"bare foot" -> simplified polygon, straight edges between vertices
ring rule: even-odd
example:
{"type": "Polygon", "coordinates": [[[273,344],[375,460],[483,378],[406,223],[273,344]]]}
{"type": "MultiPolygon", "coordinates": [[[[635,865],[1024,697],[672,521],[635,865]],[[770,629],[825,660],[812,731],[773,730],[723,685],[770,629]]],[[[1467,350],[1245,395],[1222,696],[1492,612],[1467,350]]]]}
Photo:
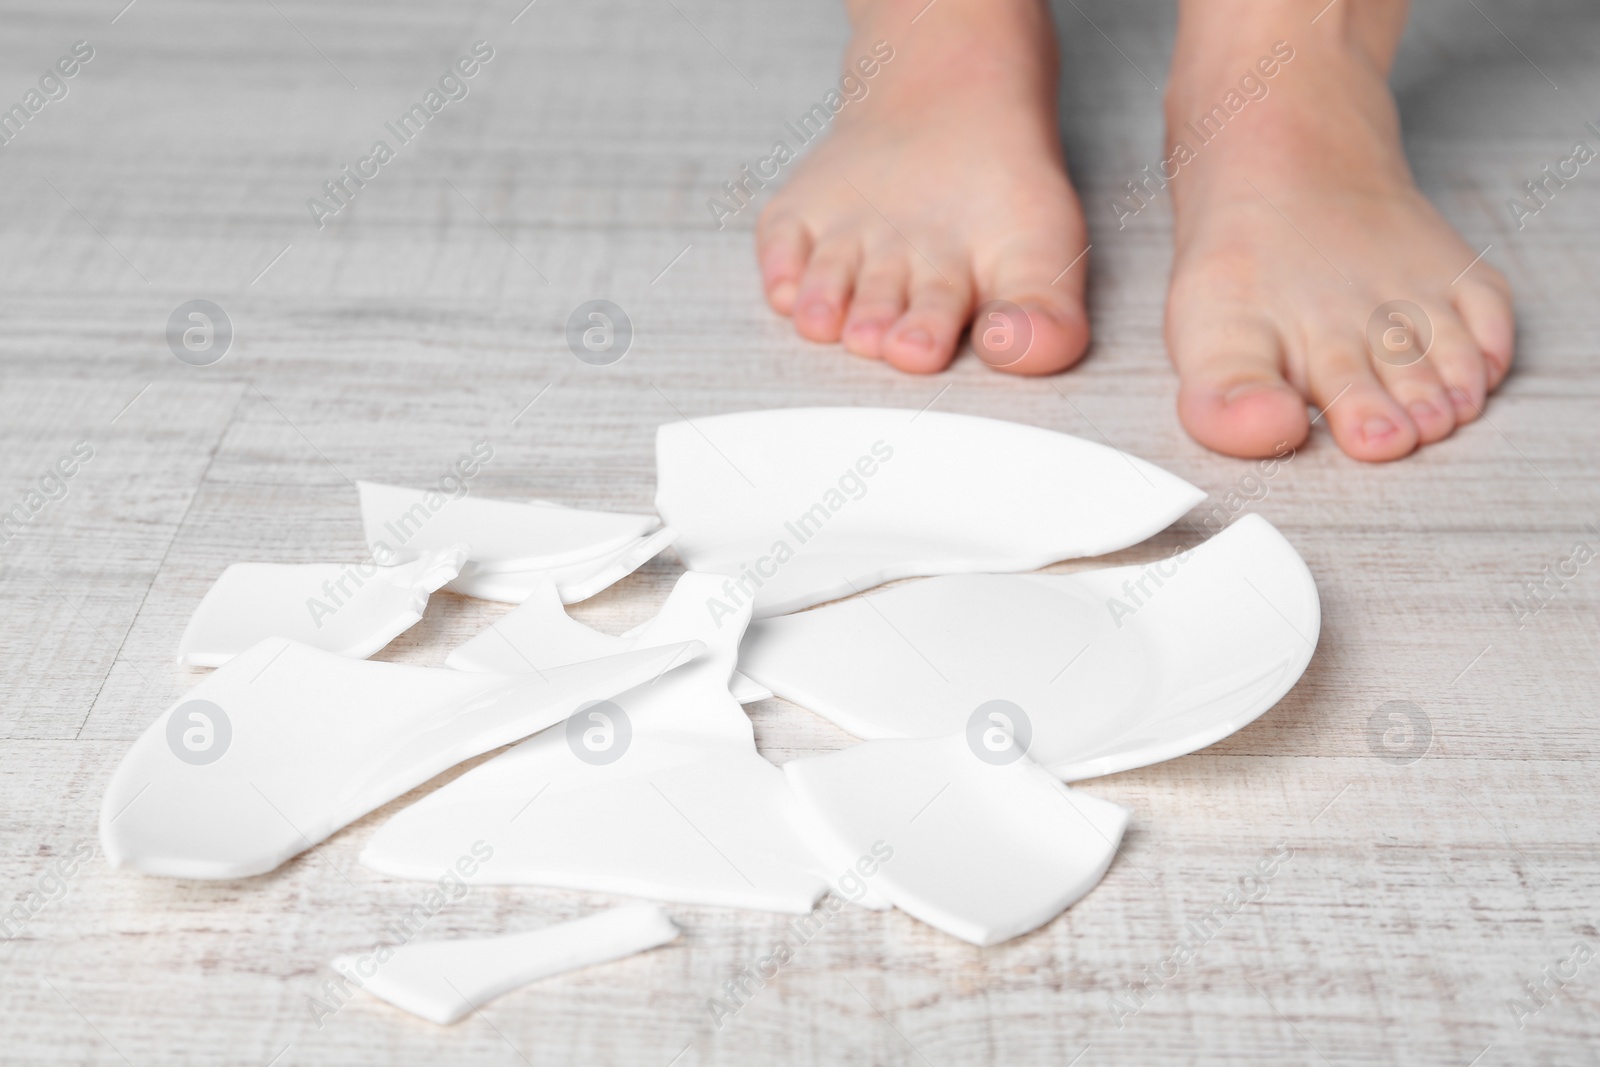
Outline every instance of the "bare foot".
{"type": "Polygon", "coordinates": [[[842,342],[849,351],[922,374],[947,367],[976,308],[994,299],[1025,310],[1027,321],[999,324],[1032,337],[1024,353],[1012,351],[986,361],[1018,374],[1046,374],[1078,361],[1089,340],[1083,299],[1086,259],[1066,270],[1086,247],[1079,204],[1065,172],[1057,131],[1055,38],[1047,10],[1041,0],[944,0],[931,8],[924,0],[857,0],[851,7],[856,36],[846,54],[846,68],[867,90],[866,97],[844,104],[826,138],[796,165],[795,175],[762,212],[758,228],[758,252],[766,295],[777,312],[792,317],[800,335],[818,342],[842,342]],[[892,53],[869,80],[854,71],[859,58],[892,53]]]}
{"type": "Polygon", "coordinates": [[[1341,449],[1359,460],[1395,460],[1471,421],[1506,374],[1513,355],[1514,325],[1509,286],[1450,226],[1416,188],[1400,144],[1398,117],[1385,80],[1405,18],[1404,5],[1385,0],[1342,0],[1311,21],[1326,1],[1182,0],[1179,36],[1166,102],[1169,150],[1184,141],[1193,154],[1172,180],[1176,251],[1166,317],[1166,341],[1181,379],[1179,415],[1188,432],[1208,447],[1236,456],[1266,456],[1307,437],[1307,401],[1322,410],[1341,449]],[[1220,105],[1221,114],[1199,135],[1191,125],[1220,105]],[[1405,300],[1424,312],[1387,306],[1405,300]]]}

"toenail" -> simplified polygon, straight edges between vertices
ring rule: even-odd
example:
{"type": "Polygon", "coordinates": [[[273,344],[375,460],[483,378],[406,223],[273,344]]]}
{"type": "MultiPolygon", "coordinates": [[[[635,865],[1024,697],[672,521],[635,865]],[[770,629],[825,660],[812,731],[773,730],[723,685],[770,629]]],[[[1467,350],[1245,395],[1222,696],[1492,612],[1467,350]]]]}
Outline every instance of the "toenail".
{"type": "Polygon", "coordinates": [[[1361,426],[1361,431],[1364,438],[1370,441],[1386,437],[1394,433],[1397,428],[1393,420],[1386,416],[1376,415],[1368,418],[1361,426]]]}
{"type": "Polygon", "coordinates": [[[874,333],[881,332],[889,324],[882,320],[874,319],[858,319],[848,322],[845,329],[852,334],[874,333]]]}
{"type": "Polygon", "coordinates": [[[899,335],[899,339],[902,343],[911,347],[923,349],[930,349],[933,344],[932,335],[925,329],[916,328],[904,331],[899,335]]]}
{"type": "Polygon", "coordinates": [[[1450,397],[1453,403],[1459,408],[1464,411],[1470,411],[1476,413],[1477,407],[1463,390],[1454,387],[1449,390],[1450,397]]]}
{"type": "Polygon", "coordinates": [[[1250,382],[1234,386],[1225,393],[1222,398],[1224,405],[1228,405],[1250,396],[1273,389],[1273,387],[1267,384],[1258,382],[1250,382]]]}
{"type": "Polygon", "coordinates": [[[804,306],[803,315],[808,318],[815,319],[822,319],[830,317],[833,309],[827,302],[820,300],[814,300],[809,302],[804,306]]]}
{"type": "Polygon", "coordinates": [[[1021,304],[1022,309],[1031,317],[1038,316],[1046,320],[1061,323],[1062,319],[1055,309],[1039,301],[1028,301],[1021,304]]]}
{"type": "Polygon", "coordinates": [[[1424,401],[1415,401],[1408,405],[1408,410],[1415,420],[1422,422],[1436,420],[1440,414],[1438,409],[1434,404],[1424,401]]]}

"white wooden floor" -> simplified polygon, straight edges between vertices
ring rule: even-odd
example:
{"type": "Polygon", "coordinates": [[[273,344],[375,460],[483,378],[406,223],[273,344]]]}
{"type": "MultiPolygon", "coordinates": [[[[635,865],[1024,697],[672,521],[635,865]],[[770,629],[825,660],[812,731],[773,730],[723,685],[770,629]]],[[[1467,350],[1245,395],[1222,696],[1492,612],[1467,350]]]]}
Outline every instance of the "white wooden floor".
{"type": "MultiPolygon", "coordinates": [[[[366,947],[419,890],[359,867],[358,849],[397,801],[266,878],[195,885],[114,873],[93,849],[103,786],[131,739],[199,675],[171,665],[177,634],[207,585],[229,561],[358,559],[363,547],[351,480],[430,481],[480,437],[495,446],[478,491],[637,511],[651,505],[654,426],[680,416],[799,404],[889,404],[994,415],[1115,442],[1222,496],[1252,468],[1202,451],[1178,429],[1160,327],[1171,217],[1165,200],[1119,233],[1105,201],[1160,145],[1158,99],[1174,18],[1166,0],[1063,2],[1065,142],[1090,211],[1096,349],[1082,368],[1054,381],[1017,381],[965,360],[939,379],[914,379],[794,338],[760,301],[746,212],[719,233],[704,200],[828,90],[847,28],[836,4],[673,0],[339,3],[152,0],[4,4],[0,104],[9,108],[79,39],[95,56],[0,154],[0,508],[10,508],[80,441],[94,454],[0,551],[0,904],[25,910],[0,949],[0,1062],[23,1064],[1080,1064],[1575,1064],[1600,1062],[1600,962],[1588,962],[1542,1007],[1523,986],[1600,949],[1599,563],[1591,563],[1520,626],[1508,602],[1582,540],[1600,549],[1596,349],[1600,173],[1587,169],[1519,232],[1505,202],[1600,120],[1600,11],[1580,0],[1434,0],[1420,4],[1396,73],[1415,166],[1426,191],[1516,287],[1522,324],[1518,369],[1481,422],[1404,463],[1364,468],[1342,457],[1323,431],[1248,504],[1287,533],[1318,576],[1326,618],[1318,658],[1290,696],[1253,726],[1203,753],[1087,786],[1136,810],[1128,841],[1100,888],[1034,936],[980,951],[899,915],[848,910],[719,1031],[705,1006],[732,971],[765,955],[783,917],[672,906],[687,936],[666,949],[515,992],[451,1029],[434,1028],[360,995],[318,1028],[312,1008],[336,954],[366,947]],[[496,50],[483,72],[321,231],[304,205],[478,39],[496,50]],[[1277,842],[1294,850],[1260,901],[1246,905],[1133,1015],[1112,1007],[1277,842]],[[596,296],[624,306],[638,331],[629,356],[609,368],[580,364],[562,338],[568,312],[596,296]],[[205,369],[179,363],[163,338],[172,309],[199,297],[221,304],[237,332],[228,356],[205,369]],[[1413,704],[1432,741],[1415,763],[1391,763],[1370,719],[1391,700],[1413,704]]],[[[584,894],[484,888],[434,919],[430,937],[527,930],[613,901],[584,894]]],[[[443,595],[384,658],[434,664],[503,608],[443,595]]],[[[805,710],[770,700],[752,708],[763,751],[777,762],[849,741],[805,710]]],[[[577,612],[613,629],[649,615],[677,572],[664,558],[577,612]]],[[[1121,559],[1155,558],[1190,536],[1178,527],[1121,559]]]]}

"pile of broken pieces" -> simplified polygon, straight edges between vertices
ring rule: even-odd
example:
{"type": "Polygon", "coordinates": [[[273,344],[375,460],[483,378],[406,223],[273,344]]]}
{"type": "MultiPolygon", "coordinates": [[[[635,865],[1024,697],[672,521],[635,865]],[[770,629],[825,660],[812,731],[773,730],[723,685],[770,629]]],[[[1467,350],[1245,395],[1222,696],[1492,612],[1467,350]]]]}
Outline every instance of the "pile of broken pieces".
{"type": "MultiPolygon", "coordinates": [[[[1311,574],[1286,538],[1257,515],[1155,563],[1057,574],[1030,573],[1057,561],[1112,553],[1161,532],[1205,498],[1205,493],[1143,459],[1068,435],[980,417],[887,409],[794,409],[739,413],[665,425],[657,432],[658,519],[362,483],[360,509],[373,559],[361,564],[233,564],[207,592],[180,640],[179,662],[217,668],[145,730],[116,769],[101,806],[100,839],[113,865],[180,879],[233,879],[265,873],[452,766],[502,746],[513,745],[392,816],[366,843],[361,863],[391,877],[432,881],[457,870],[479,883],[583,889],[670,902],[808,915],[827,892],[874,910],[893,907],[964,941],[989,946],[1043,926],[1090,890],[1110,867],[1131,812],[1066,784],[1172,759],[1232,735],[1274,705],[1304,673],[1317,641],[1321,610],[1311,574]],[[365,660],[418,620],[438,588],[520,605],[433,668],[365,660]],[[657,617],[617,637],[572,620],[563,607],[613,585],[671,544],[687,566],[657,617]],[[863,739],[842,750],[775,766],[758,753],[744,704],[778,694],[863,739]]],[[[379,963],[335,960],[364,990],[441,1024],[524,982],[665,944],[679,933],[657,906],[640,904],[508,937],[405,943],[379,963]]]]}

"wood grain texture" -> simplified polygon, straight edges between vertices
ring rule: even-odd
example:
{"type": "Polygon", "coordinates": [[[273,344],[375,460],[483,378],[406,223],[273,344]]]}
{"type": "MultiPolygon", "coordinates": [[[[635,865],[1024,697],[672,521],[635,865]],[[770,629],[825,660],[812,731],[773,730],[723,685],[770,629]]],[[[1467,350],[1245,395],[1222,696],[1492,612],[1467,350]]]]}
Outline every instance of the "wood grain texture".
{"type": "MultiPolygon", "coordinates": [[[[95,456],[0,554],[0,908],[26,901],[78,842],[94,843],[100,794],[130,740],[200,675],[172,665],[176,636],[210,581],[230,561],[356,559],[363,546],[351,480],[430,481],[479,438],[495,446],[477,491],[636,511],[651,506],[654,426],[681,416],[814,403],[938,408],[1014,419],[1124,446],[1223,498],[1251,466],[1204,452],[1180,432],[1160,329],[1171,219],[1164,199],[1119,231],[1106,200],[1160,149],[1159,92],[1174,20],[1163,0],[1059,4],[1064,142],[1089,211],[1095,351],[1082,367],[1053,381],[1015,381],[964,359],[939,378],[914,379],[797,339],[761,303],[746,211],[719,232],[703,202],[830,86],[847,27],[837,6],[693,0],[214,4],[175,0],[3,4],[0,101],[9,107],[74,40],[90,40],[97,56],[0,156],[0,502],[8,506],[80,440],[95,456]],[[497,49],[483,73],[324,230],[304,204],[478,38],[497,49]],[[570,309],[601,295],[626,307],[638,333],[628,358],[608,368],[576,362],[562,338],[570,309]],[[163,336],[172,309],[195,297],[223,304],[238,331],[227,358],[205,369],[175,361],[163,336]]],[[[1085,785],[1136,810],[1130,835],[1102,885],[1042,931],[981,951],[898,914],[847,909],[720,1030],[705,1007],[727,977],[766,954],[783,917],[672,906],[687,935],[671,947],[515,992],[451,1029],[435,1028],[359,994],[319,1027],[312,1009],[337,954],[367,947],[421,889],[365,871],[356,854],[398,800],[270,875],[237,883],[183,884],[111,871],[97,855],[0,947],[0,1062],[11,1064],[1034,1064],[1590,1064],[1600,1062],[1600,963],[1590,963],[1522,1027],[1506,1004],[1581,941],[1600,949],[1600,573],[1590,569],[1522,626],[1507,602],[1600,520],[1596,283],[1600,180],[1587,171],[1519,232],[1504,202],[1600,119],[1600,13],[1580,0],[1420,2],[1394,76],[1422,186],[1518,290],[1519,367],[1483,420],[1404,463],[1364,468],[1342,457],[1322,429],[1249,506],[1281,527],[1316,573],[1326,617],[1319,651],[1301,685],[1253,726],[1197,755],[1085,785]],[[1279,840],[1294,850],[1261,899],[1242,908],[1133,1016],[1112,1007],[1279,840]],[[1434,731],[1426,757],[1401,767],[1375,756],[1369,719],[1388,700],[1414,701],[1434,731]]],[[[427,936],[489,935],[581,915],[613,897],[482,887],[432,920],[427,936]]],[[[381,658],[433,664],[506,608],[444,594],[381,658]]],[[[751,708],[761,749],[776,762],[849,744],[846,734],[775,699],[751,708]]],[[[650,615],[679,569],[664,558],[574,612],[614,633],[650,615]]],[[[1192,539],[1196,516],[1112,562],[1152,559],[1192,539]]]]}

